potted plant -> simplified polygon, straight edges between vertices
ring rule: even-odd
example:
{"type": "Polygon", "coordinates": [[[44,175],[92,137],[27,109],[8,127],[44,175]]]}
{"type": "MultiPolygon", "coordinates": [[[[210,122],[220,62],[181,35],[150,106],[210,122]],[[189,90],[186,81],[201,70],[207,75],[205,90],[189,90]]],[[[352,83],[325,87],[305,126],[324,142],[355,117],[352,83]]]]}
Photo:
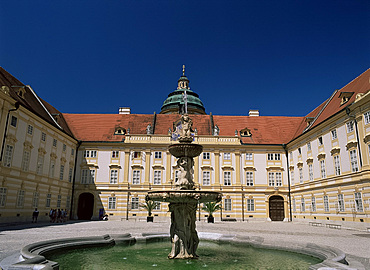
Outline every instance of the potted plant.
{"type": "Polygon", "coordinates": [[[160,203],[150,200],[146,200],[148,201],[144,201],[146,202],[140,205],[142,209],[143,208],[146,209],[148,213],[147,220],[147,222],[153,222],[154,217],[152,216],[152,212],[159,204],[160,203]]]}
{"type": "Polygon", "coordinates": [[[209,213],[208,218],[208,223],[214,223],[214,220],[213,213],[217,211],[222,209],[221,204],[217,202],[207,202],[203,204],[202,210],[205,211],[209,213]]]}

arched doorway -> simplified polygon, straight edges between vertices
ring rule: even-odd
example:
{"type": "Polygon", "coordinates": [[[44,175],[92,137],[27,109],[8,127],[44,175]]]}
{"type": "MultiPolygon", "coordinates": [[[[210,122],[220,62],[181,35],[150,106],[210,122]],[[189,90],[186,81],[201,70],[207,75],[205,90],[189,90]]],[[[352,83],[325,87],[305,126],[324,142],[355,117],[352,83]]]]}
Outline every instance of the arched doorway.
{"type": "Polygon", "coordinates": [[[94,200],[94,195],[90,193],[82,193],[79,197],[78,205],[78,209],[77,213],[78,219],[83,220],[91,220],[92,214],[93,216],[94,200]]]}
{"type": "Polygon", "coordinates": [[[269,216],[272,221],[283,221],[285,216],[284,215],[284,199],[280,196],[278,196],[274,195],[269,198],[269,216]]]}

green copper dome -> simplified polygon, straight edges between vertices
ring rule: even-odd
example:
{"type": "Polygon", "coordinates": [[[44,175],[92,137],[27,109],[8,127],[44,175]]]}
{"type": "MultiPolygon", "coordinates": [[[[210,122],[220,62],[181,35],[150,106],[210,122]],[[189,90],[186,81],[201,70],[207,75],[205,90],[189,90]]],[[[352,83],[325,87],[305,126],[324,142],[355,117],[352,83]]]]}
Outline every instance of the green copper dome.
{"type": "Polygon", "coordinates": [[[190,114],[206,114],[204,106],[198,95],[189,88],[189,80],[184,74],[184,68],[183,70],[183,75],[179,78],[178,82],[178,86],[176,90],[169,94],[167,98],[163,103],[160,114],[164,114],[183,113],[185,112],[185,108],[184,95],[186,90],[187,102],[187,112],[190,114]]]}

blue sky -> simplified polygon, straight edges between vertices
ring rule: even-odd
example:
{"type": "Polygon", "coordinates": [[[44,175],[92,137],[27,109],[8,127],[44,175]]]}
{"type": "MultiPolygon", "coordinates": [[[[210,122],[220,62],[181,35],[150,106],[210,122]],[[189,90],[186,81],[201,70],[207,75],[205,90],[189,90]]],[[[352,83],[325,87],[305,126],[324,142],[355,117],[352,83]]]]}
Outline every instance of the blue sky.
{"type": "Polygon", "coordinates": [[[168,94],[175,89],[185,63],[191,89],[198,93],[208,113],[219,115],[247,115],[250,109],[259,109],[261,115],[289,116],[304,116],[331,95],[334,90],[342,87],[370,67],[370,2],[358,0],[296,1],[247,1],[145,1],[141,0],[71,1],[8,0],[2,2],[0,10],[0,65],[24,83],[31,85],[38,95],[64,113],[118,113],[118,108],[124,106],[131,107],[131,113],[151,114],[159,111],[168,94]]]}

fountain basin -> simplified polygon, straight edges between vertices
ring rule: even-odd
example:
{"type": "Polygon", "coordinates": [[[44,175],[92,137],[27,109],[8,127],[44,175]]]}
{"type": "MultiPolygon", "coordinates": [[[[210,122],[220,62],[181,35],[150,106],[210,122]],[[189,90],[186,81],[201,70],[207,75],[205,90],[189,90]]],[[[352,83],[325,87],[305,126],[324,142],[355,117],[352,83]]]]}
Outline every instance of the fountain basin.
{"type": "Polygon", "coordinates": [[[203,146],[198,144],[188,143],[179,143],[177,144],[173,144],[169,146],[169,152],[174,156],[178,158],[183,157],[189,157],[193,158],[198,156],[202,153],[203,149],[203,146]]]}
{"type": "Polygon", "coordinates": [[[180,190],[175,191],[153,191],[149,192],[146,196],[146,200],[159,201],[173,203],[202,203],[215,201],[217,202],[221,201],[222,197],[221,193],[218,192],[206,191],[180,190]]]}

